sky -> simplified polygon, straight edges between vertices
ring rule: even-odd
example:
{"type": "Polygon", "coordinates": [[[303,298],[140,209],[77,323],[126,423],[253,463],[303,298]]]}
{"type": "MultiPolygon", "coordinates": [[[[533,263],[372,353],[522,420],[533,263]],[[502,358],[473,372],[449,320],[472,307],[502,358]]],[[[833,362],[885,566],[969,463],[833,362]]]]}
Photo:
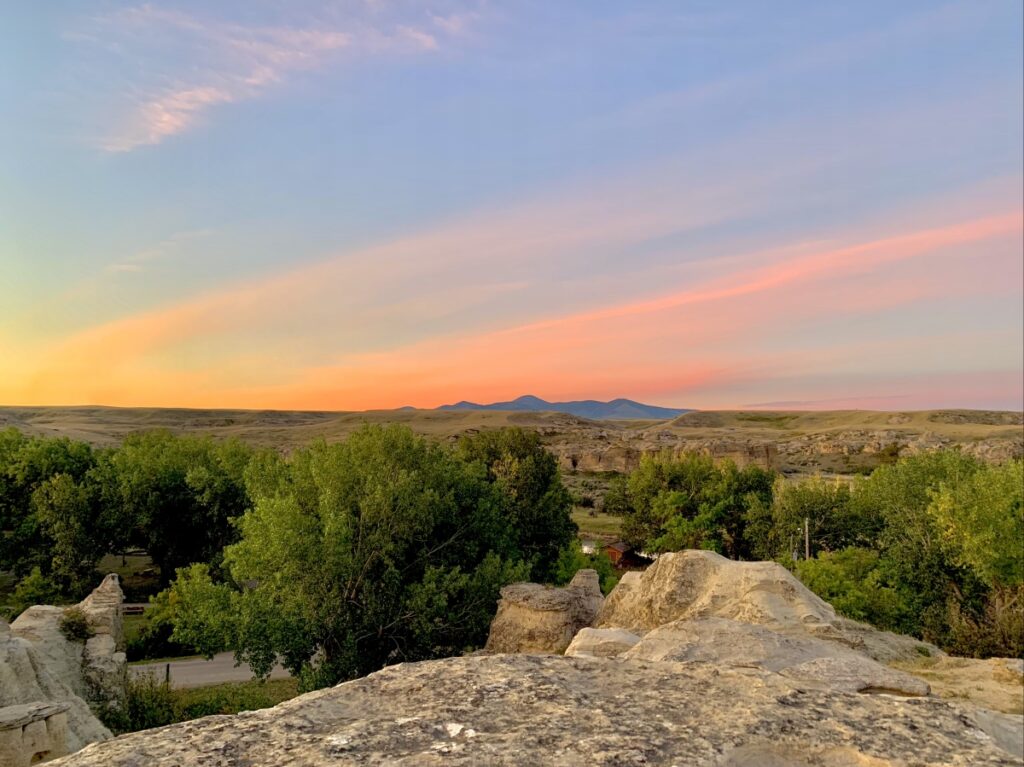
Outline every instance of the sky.
{"type": "Polygon", "coordinates": [[[153,406],[355,410],[508,399],[528,393],[554,400],[621,397],[690,408],[1024,408],[1024,71],[1020,0],[944,2],[717,2],[274,0],[119,2],[111,0],[0,1],[0,404],[153,406]]]}

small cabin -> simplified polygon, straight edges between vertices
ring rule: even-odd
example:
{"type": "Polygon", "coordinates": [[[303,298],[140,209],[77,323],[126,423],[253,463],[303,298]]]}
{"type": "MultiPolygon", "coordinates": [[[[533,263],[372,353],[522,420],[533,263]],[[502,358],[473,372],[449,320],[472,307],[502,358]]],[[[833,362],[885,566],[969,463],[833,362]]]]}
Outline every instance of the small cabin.
{"type": "Polygon", "coordinates": [[[619,541],[605,546],[604,551],[616,568],[629,568],[644,567],[650,564],[652,560],[639,552],[628,544],[622,541],[619,541]]]}

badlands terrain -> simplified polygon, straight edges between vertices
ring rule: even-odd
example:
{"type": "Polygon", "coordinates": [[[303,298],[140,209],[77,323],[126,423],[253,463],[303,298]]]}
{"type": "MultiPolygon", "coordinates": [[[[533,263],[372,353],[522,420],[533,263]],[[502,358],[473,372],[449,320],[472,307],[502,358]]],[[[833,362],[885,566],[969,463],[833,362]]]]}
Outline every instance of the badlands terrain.
{"type": "Polygon", "coordinates": [[[538,431],[565,470],[583,472],[630,471],[645,452],[697,450],[745,463],[755,462],[788,474],[845,474],[870,470],[897,451],[910,453],[956,445],[983,459],[997,460],[1024,455],[1024,416],[1021,412],[958,410],[896,412],[846,411],[692,411],[670,420],[590,420],[563,413],[541,412],[420,410],[408,409],[356,412],[213,410],[86,407],[0,407],[0,429],[12,426],[31,435],[65,436],[99,445],[116,445],[129,433],[158,428],[233,438],[286,451],[319,438],[338,442],[365,423],[404,423],[417,432],[438,439],[454,439],[462,435],[512,425],[538,431]]]}

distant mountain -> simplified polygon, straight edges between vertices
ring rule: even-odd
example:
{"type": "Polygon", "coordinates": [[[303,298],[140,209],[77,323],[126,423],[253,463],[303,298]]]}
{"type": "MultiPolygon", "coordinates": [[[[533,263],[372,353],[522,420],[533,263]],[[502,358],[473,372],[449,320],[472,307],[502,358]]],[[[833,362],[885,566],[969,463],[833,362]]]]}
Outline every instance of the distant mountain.
{"type": "Polygon", "coordinates": [[[627,399],[620,398],[605,402],[593,400],[562,402],[549,402],[531,395],[524,395],[512,401],[487,404],[481,404],[465,401],[439,407],[438,410],[548,411],[565,413],[589,419],[600,420],[625,419],[670,419],[691,411],[687,409],[670,408],[648,405],[627,399]]]}

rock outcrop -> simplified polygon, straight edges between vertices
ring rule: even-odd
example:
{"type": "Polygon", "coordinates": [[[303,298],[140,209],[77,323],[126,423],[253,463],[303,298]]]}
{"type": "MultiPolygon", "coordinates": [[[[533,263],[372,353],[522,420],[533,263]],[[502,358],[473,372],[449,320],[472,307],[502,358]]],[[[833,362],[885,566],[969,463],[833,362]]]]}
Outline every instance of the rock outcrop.
{"type": "Polygon", "coordinates": [[[513,584],[502,589],[496,616],[492,622],[486,648],[489,653],[563,653],[579,630],[592,624],[601,608],[603,601],[597,574],[594,570],[580,570],[567,587],[555,588],[532,583],[513,584]]]}
{"type": "Polygon", "coordinates": [[[696,767],[882,767],[940,765],[1019,765],[962,707],[936,699],[854,694],[813,688],[759,668],[722,668],[713,664],[529,655],[487,655],[392,666],[367,677],[297,698],[273,708],[234,716],[215,716],[98,743],[55,763],[61,767],[161,767],[202,764],[223,767],[320,767],[324,765],[557,765],[561,767],[600,765],[692,765],[696,767]]]}
{"type": "Polygon", "coordinates": [[[616,657],[627,652],[640,641],[640,637],[628,631],[620,629],[597,629],[588,627],[580,630],[565,651],[565,656],[602,657],[616,657]]]}
{"type": "Polygon", "coordinates": [[[110,738],[112,734],[99,721],[82,698],[50,668],[49,661],[30,640],[12,634],[7,624],[0,619],[0,713],[7,707],[41,704],[54,704],[61,708],[65,707],[66,727],[65,741],[68,749],[73,751],[89,743],[110,738]]]}
{"type": "Polygon", "coordinates": [[[602,605],[596,572],[584,570],[563,590],[522,583],[505,588],[486,651],[461,658],[398,665],[327,690],[307,694],[267,710],[206,718],[95,744],[56,763],[64,767],[173,767],[195,764],[241,767],[336,765],[690,765],[710,767],[889,767],[1021,764],[1024,718],[930,696],[927,682],[868,657],[899,656],[914,639],[872,636],[873,628],[845,622],[783,569],[769,563],[734,563],[705,551],[665,555],[645,573],[626,576],[602,605]],[[551,654],[567,647],[565,657],[551,654]]]}
{"type": "Polygon", "coordinates": [[[815,595],[781,565],[773,562],[741,562],[730,560],[712,552],[691,550],[663,555],[643,573],[622,582],[608,595],[594,625],[598,628],[621,628],[641,634],[677,620],[716,617],[762,626],[786,636],[811,637],[841,644],[882,662],[920,658],[922,654],[942,655],[937,648],[912,638],[885,632],[838,616],[830,605],[815,595]]]}
{"type": "Polygon", "coordinates": [[[0,767],[25,767],[67,754],[67,710],[69,706],[65,703],[31,703],[0,708],[0,767]]]}
{"type": "Polygon", "coordinates": [[[60,629],[60,622],[68,608],[43,605],[33,606],[24,611],[10,626],[13,635],[30,641],[43,660],[49,672],[60,679],[78,695],[91,703],[105,704],[119,700],[123,695],[126,676],[126,656],[122,651],[124,645],[121,612],[123,595],[117,574],[109,574],[92,593],[76,606],[85,616],[91,635],[84,643],[67,639],[60,629]]]}
{"type": "Polygon", "coordinates": [[[805,636],[787,636],[760,626],[722,618],[700,618],[674,621],[649,632],[623,655],[634,660],[698,662],[730,667],[751,667],[764,669],[812,685],[851,692],[883,692],[911,696],[924,696],[930,693],[929,684],[910,674],[887,667],[845,646],[805,636]]]}

